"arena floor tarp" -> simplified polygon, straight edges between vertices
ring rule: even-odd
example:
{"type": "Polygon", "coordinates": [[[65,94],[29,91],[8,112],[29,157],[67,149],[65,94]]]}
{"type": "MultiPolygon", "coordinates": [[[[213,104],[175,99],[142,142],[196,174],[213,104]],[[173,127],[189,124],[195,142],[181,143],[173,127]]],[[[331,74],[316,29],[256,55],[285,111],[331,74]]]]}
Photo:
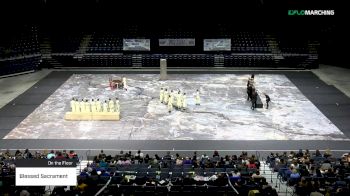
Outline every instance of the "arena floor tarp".
{"type": "Polygon", "coordinates": [[[74,74],[13,130],[3,138],[6,139],[100,139],[123,140],[339,140],[348,139],[343,133],[308,100],[286,76],[279,74],[255,74],[255,86],[264,103],[265,99],[263,93],[268,93],[272,100],[269,109],[263,108],[251,109],[251,103],[247,99],[246,87],[249,74],[175,74],[169,75],[168,80],[159,81],[159,74],[127,74],[127,89],[110,89],[109,84],[109,78],[115,78],[120,79],[121,75],[113,74],[74,74]],[[71,110],[70,102],[73,97],[77,98],[106,100],[119,98],[121,109],[121,121],[68,121],[64,119],[65,113],[71,110]],[[159,99],[160,88],[166,88],[176,96],[179,90],[186,93],[187,107],[185,111],[173,109],[170,114],[166,105],[161,103],[159,99]],[[201,102],[200,106],[195,104],[195,96],[197,88],[200,92],[201,102]]]}
{"type": "Polygon", "coordinates": [[[109,77],[119,78],[121,74],[114,73],[88,72],[54,72],[0,110],[0,131],[2,139],[0,143],[1,148],[38,148],[56,146],[64,143],[73,148],[99,148],[108,147],[121,149],[120,145],[125,144],[137,146],[134,149],[153,144],[159,147],[169,144],[178,148],[193,149],[199,149],[204,140],[212,146],[208,149],[252,148],[257,147],[264,150],[264,143],[269,150],[275,145],[274,149],[283,148],[286,143],[290,146],[316,144],[305,140],[321,141],[324,146],[342,148],[342,144],[348,144],[350,125],[346,119],[350,119],[350,100],[334,87],[327,85],[310,72],[255,72],[255,80],[257,88],[260,93],[265,92],[270,95],[272,101],[269,109],[259,109],[252,111],[249,103],[246,99],[246,82],[250,72],[232,72],[224,74],[209,74],[205,73],[185,74],[171,74],[168,81],[158,81],[159,74],[126,74],[128,81],[128,91],[118,90],[111,90],[108,85],[109,77]],[[82,98],[91,98],[98,97],[102,99],[118,97],[121,103],[121,120],[117,122],[70,122],[63,119],[64,113],[69,110],[69,102],[72,96],[82,98]],[[175,90],[179,89],[187,93],[188,107],[187,111],[173,111],[170,115],[165,105],[159,103],[159,90],[161,86],[175,90]],[[201,95],[201,106],[195,106],[193,96],[196,89],[200,89],[201,95]],[[255,140],[249,146],[238,140],[255,140]],[[236,140],[232,145],[226,142],[236,140]],[[190,143],[185,140],[195,140],[190,143]],[[289,140],[284,142],[278,140],[289,140]]]}

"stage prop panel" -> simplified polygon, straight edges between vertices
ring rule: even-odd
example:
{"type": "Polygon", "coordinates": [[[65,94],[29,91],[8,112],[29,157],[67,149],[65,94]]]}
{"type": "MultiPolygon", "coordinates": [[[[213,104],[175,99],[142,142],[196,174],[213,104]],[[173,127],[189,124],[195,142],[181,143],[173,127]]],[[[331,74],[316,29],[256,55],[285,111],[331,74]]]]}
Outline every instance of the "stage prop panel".
{"type": "Polygon", "coordinates": [[[249,75],[241,74],[184,74],[180,75],[168,74],[167,80],[159,81],[159,74],[126,74],[127,82],[127,89],[110,89],[109,84],[109,78],[118,78],[122,75],[100,74],[76,74],[71,77],[32,113],[7,135],[3,139],[91,139],[114,140],[349,140],[339,129],[316,108],[297,88],[285,75],[271,74],[255,74],[255,84],[264,107],[251,110],[251,104],[247,99],[246,87],[249,75]],[[70,111],[69,103],[72,97],[88,99],[99,99],[103,101],[110,98],[114,99],[118,97],[120,101],[120,121],[75,121],[65,120],[65,114],[70,111]],[[168,112],[167,106],[159,102],[159,92],[161,87],[172,90],[185,92],[187,96],[187,110],[168,112]],[[196,107],[194,96],[198,88],[201,96],[201,105],[196,107]],[[269,109],[265,109],[265,99],[263,92],[267,93],[271,98],[269,109]]]}
{"type": "Polygon", "coordinates": [[[65,115],[64,119],[66,120],[77,121],[117,121],[120,119],[119,114],[120,113],[114,112],[98,112],[94,113],[90,112],[67,112],[65,115]]]}

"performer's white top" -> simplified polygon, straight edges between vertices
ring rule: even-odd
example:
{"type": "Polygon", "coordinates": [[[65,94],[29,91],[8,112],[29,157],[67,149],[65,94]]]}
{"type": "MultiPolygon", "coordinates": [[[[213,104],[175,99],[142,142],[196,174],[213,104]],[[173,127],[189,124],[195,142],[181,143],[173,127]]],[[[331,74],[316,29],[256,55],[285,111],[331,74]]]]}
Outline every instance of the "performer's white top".
{"type": "Polygon", "coordinates": [[[183,95],[182,98],[182,107],[185,108],[187,107],[187,104],[186,95],[183,95]]]}
{"type": "Polygon", "coordinates": [[[80,103],[80,108],[81,112],[85,112],[85,103],[86,102],[82,101],[80,103]]]}
{"type": "Polygon", "coordinates": [[[101,112],[101,102],[100,101],[96,101],[96,106],[97,112],[101,112]]]}
{"type": "Polygon", "coordinates": [[[85,112],[91,112],[90,105],[90,103],[89,102],[85,102],[85,112]]]}
{"type": "Polygon", "coordinates": [[[110,112],[114,112],[114,108],[115,110],[114,105],[114,101],[110,100],[108,104],[110,112]]]}
{"type": "Polygon", "coordinates": [[[103,112],[108,112],[108,105],[105,101],[103,104],[103,112]]]}
{"type": "Polygon", "coordinates": [[[127,84],[126,83],[126,79],[127,78],[123,77],[122,80],[124,87],[125,88],[127,84]]]}
{"type": "Polygon", "coordinates": [[[73,100],[70,101],[70,105],[73,113],[74,111],[75,113],[75,101],[73,100]]]}
{"type": "Polygon", "coordinates": [[[116,100],[116,112],[120,113],[118,112],[120,112],[120,107],[119,100],[116,100]]]}
{"type": "Polygon", "coordinates": [[[165,90],[160,90],[160,101],[163,101],[164,91],[165,90]]]}

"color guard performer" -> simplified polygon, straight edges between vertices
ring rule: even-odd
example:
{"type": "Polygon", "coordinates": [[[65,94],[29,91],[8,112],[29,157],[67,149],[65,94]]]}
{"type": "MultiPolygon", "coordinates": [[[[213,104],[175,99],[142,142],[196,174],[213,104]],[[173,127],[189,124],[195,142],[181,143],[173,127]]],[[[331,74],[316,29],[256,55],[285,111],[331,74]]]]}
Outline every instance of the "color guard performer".
{"type": "Polygon", "coordinates": [[[185,110],[186,110],[187,106],[186,93],[183,93],[182,100],[182,109],[185,110]]]}
{"type": "Polygon", "coordinates": [[[80,110],[81,112],[85,112],[85,104],[84,99],[81,99],[80,106],[80,110]]]}
{"type": "Polygon", "coordinates": [[[76,112],[75,101],[75,100],[73,97],[71,101],[70,100],[71,112],[76,112]]]}
{"type": "Polygon", "coordinates": [[[103,112],[108,112],[108,104],[106,99],[105,102],[103,104],[103,112]]]}
{"type": "Polygon", "coordinates": [[[170,95],[169,99],[172,99],[167,101],[171,101],[172,104],[175,105],[174,98],[175,96],[173,90],[172,89],[169,95],[170,95]]]}
{"type": "Polygon", "coordinates": [[[80,105],[77,97],[75,100],[75,110],[76,112],[80,112],[80,105]]]}
{"type": "Polygon", "coordinates": [[[92,99],[90,105],[91,103],[91,112],[95,113],[96,111],[96,101],[95,103],[94,99],[92,99]]]}
{"type": "Polygon", "coordinates": [[[97,99],[96,104],[96,108],[97,112],[102,112],[101,103],[99,99],[97,99]]]}
{"type": "Polygon", "coordinates": [[[198,89],[197,89],[195,97],[195,103],[196,105],[200,105],[200,94],[198,89]]]}
{"type": "Polygon", "coordinates": [[[114,101],[113,102],[110,98],[109,101],[108,105],[109,109],[109,112],[115,112],[115,108],[114,101]]]}
{"type": "Polygon", "coordinates": [[[169,95],[168,101],[168,105],[167,103],[169,113],[171,113],[171,112],[173,109],[173,104],[171,100],[172,100],[171,97],[171,95],[169,95]]]}
{"type": "Polygon", "coordinates": [[[160,94],[160,102],[163,103],[164,93],[163,87],[162,89],[161,87],[160,94]]]}
{"type": "Polygon", "coordinates": [[[91,112],[91,106],[88,100],[89,99],[86,99],[85,104],[85,112],[91,112]]]}
{"type": "Polygon", "coordinates": [[[163,97],[164,95],[164,98],[163,103],[167,104],[168,102],[169,97],[169,93],[168,93],[167,89],[165,89],[164,93],[163,97]]]}
{"type": "Polygon", "coordinates": [[[126,89],[127,89],[127,85],[126,78],[124,75],[122,78],[123,88],[126,89]]]}
{"type": "Polygon", "coordinates": [[[119,100],[120,99],[116,98],[116,105],[115,103],[116,108],[116,112],[119,113],[120,113],[120,105],[119,100]]]}
{"type": "Polygon", "coordinates": [[[176,107],[180,110],[182,107],[182,103],[183,99],[182,101],[182,95],[179,89],[176,100],[176,107]]]}

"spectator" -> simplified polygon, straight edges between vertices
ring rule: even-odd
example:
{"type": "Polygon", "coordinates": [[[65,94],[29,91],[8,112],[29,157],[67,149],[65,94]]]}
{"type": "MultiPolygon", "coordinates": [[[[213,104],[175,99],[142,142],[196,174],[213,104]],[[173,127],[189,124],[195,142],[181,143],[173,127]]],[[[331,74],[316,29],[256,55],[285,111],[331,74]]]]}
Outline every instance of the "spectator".
{"type": "Polygon", "coordinates": [[[54,159],[55,157],[55,155],[54,150],[51,150],[49,154],[48,153],[46,158],[49,159],[54,159]]]}

